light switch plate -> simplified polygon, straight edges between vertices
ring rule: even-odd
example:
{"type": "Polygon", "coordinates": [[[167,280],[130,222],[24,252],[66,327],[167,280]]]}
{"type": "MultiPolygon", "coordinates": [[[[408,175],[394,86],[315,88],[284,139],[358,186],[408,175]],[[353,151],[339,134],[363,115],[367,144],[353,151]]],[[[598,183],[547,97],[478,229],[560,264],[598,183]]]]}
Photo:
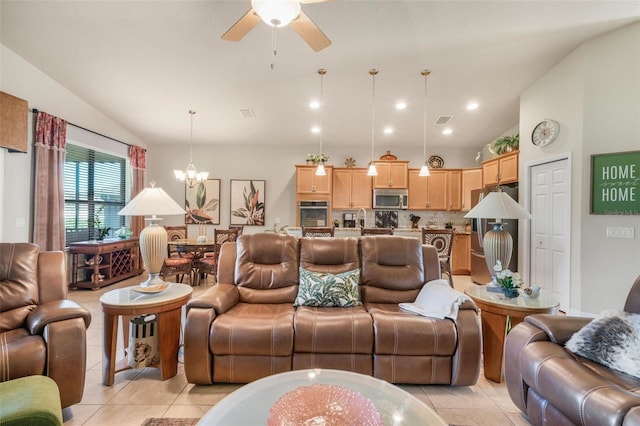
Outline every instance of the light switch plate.
{"type": "Polygon", "coordinates": [[[635,237],[635,227],[606,227],[606,238],[613,238],[634,239],[635,237]]]}

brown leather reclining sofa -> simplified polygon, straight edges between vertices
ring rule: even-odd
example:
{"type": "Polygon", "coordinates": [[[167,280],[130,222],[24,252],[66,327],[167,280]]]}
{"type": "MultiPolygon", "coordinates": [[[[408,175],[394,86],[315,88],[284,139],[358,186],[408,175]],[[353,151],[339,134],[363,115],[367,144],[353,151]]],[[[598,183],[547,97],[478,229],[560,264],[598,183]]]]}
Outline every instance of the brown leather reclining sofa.
{"type": "MultiPolygon", "coordinates": [[[[609,425],[640,426],[640,379],[610,368],[569,352],[564,346],[571,336],[590,322],[590,318],[539,314],[526,317],[524,322],[513,328],[507,337],[505,348],[505,375],[508,391],[512,400],[534,425],[570,425],[603,426],[609,425]]],[[[638,276],[628,295],[624,308],[625,312],[640,314],[640,278],[638,276]]]]}
{"type": "Polygon", "coordinates": [[[40,252],[38,245],[26,243],[0,243],[0,382],[31,375],[45,375],[53,379],[59,388],[61,404],[63,408],[81,401],[84,388],[86,364],[86,330],[91,320],[91,312],[67,298],[68,283],[64,253],[60,251],[40,252]]]}
{"type": "Polygon", "coordinates": [[[422,245],[418,239],[394,236],[369,236],[359,238],[299,238],[289,235],[263,233],[241,236],[236,243],[224,243],[219,260],[218,283],[188,303],[185,331],[185,370],[188,381],[197,384],[211,384],[215,382],[245,383],[270,375],[297,369],[318,368],[346,370],[374,376],[395,383],[470,385],[476,384],[480,369],[481,335],[476,306],[470,301],[461,305],[457,321],[435,319],[409,314],[399,309],[398,302],[413,302],[426,281],[440,278],[439,261],[435,247],[422,245]],[[359,287],[363,306],[345,307],[325,307],[293,306],[298,290],[300,266],[309,271],[339,273],[361,268],[359,287]]]}

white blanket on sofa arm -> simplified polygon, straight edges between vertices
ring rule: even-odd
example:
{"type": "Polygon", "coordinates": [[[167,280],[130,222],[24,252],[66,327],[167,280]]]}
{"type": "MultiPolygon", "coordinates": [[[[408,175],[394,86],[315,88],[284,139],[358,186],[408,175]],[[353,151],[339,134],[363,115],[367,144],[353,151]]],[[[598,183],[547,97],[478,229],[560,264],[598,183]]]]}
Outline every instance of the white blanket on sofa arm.
{"type": "Polygon", "coordinates": [[[441,319],[448,318],[456,320],[457,318],[459,307],[465,301],[470,300],[469,297],[458,291],[451,288],[447,280],[441,279],[430,281],[424,285],[413,303],[400,303],[399,306],[402,310],[419,315],[441,319]]]}

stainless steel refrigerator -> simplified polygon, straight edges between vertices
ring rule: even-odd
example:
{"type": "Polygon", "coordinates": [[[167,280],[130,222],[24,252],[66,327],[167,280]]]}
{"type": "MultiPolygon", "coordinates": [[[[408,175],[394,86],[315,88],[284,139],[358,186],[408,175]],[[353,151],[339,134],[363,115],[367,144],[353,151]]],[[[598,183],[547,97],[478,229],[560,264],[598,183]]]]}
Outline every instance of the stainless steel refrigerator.
{"type": "MultiPolygon", "coordinates": [[[[481,284],[486,284],[491,282],[491,274],[486,264],[483,247],[483,238],[485,233],[493,228],[491,224],[495,220],[490,218],[488,219],[473,219],[471,237],[471,280],[476,283],[481,284]]],[[[513,239],[513,250],[511,260],[508,268],[512,271],[517,271],[518,224],[518,220],[512,219],[503,219],[504,222],[503,229],[510,233],[513,239]]],[[[475,207],[489,192],[498,191],[498,186],[471,191],[471,208],[475,207]]],[[[518,201],[518,189],[517,184],[513,185],[503,185],[499,187],[516,201],[518,201]]]]}

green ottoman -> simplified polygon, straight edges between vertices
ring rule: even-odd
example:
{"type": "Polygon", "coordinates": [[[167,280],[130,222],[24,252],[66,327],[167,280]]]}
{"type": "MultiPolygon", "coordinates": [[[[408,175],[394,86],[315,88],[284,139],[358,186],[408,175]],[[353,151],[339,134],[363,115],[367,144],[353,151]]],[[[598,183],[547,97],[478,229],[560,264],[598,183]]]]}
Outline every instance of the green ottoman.
{"type": "Polygon", "coordinates": [[[16,379],[0,383],[0,426],[18,425],[23,426],[50,426],[63,424],[62,412],[58,387],[54,381],[48,377],[36,375],[16,379]]]}

